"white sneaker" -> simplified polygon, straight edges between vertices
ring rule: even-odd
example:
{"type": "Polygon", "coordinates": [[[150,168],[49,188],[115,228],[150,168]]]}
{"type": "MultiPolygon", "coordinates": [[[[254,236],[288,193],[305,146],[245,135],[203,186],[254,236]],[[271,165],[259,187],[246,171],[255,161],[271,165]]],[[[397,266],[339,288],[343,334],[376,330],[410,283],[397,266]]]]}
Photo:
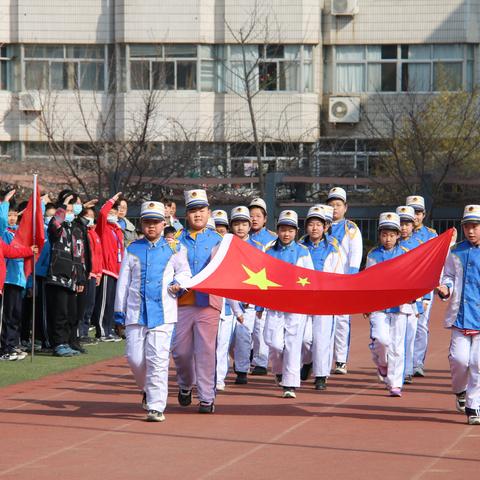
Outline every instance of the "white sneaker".
{"type": "Polygon", "coordinates": [[[469,416],[468,419],[468,424],[471,425],[480,425],[480,416],[469,416]]]}
{"type": "Polygon", "coordinates": [[[296,395],[294,390],[290,389],[284,389],[282,397],[285,398],[296,398],[296,395]]]}
{"type": "Polygon", "coordinates": [[[163,413],[155,410],[149,410],[146,417],[146,420],[150,422],[162,422],[166,419],[163,413]]]}
{"type": "Polygon", "coordinates": [[[216,390],[219,391],[224,391],[225,389],[225,384],[217,384],[216,386],[216,390]]]}
{"type": "Polygon", "coordinates": [[[336,374],[347,374],[347,367],[346,363],[340,362],[336,362],[334,372],[336,374]]]}

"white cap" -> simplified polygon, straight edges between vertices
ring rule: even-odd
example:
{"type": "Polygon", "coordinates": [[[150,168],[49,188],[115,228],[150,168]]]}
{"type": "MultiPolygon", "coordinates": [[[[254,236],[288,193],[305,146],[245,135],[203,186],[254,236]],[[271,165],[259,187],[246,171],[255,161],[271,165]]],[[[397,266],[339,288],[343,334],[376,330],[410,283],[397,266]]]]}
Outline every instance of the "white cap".
{"type": "Polygon", "coordinates": [[[241,220],[251,222],[250,212],[248,207],[244,206],[237,206],[231,210],[230,218],[232,222],[237,220],[241,220]]]}
{"type": "Polygon", "coordinates": [[[142,203],[140,215],[141,219],[152,219],[165,220],[165,208],[163,203],[156,201],[148,201],[142,203]]]}
{"type": "Polygon", "coordinates": [[[423,197],[418,195],[414,195],[412,196],[408,196],[406,199],[406,205],[412,207],[415,211],[419,210],[424,211],[425,209],[425,202],[423,197]]]}
{"type": "Polygon", "coordinates": [[[213,217],[209,217],[208,222],[207,220],[206,228],[213,230],[217,229],[216,228],[216,225],[213,217]]]}
{"type": "Polygon", "coordinates": [[[250,202],[249,207],[250,208],[256,207],[261,208],[265,211],[265,215],[267,212],[267,206],[265,201],[261,198],[255,198],[250,202]]]}
{"type": "Polygon", "coordinates": [[[413,222],[415,219],[415,211],[413,207],[409,206],[400,206],[396,209],[396,213],[400,216],[400,221],[409,221],[413,222]]]}
{"type": "Polygon", "coordinates": [[[346,192],[343,188],[339,187],[333,187],[329,192],[327,197],[327,201],[337,199],[339,199],[346,203],[347,201],[347,196],[346,192]]]}
{"type": "Polygon", "coordinates": [[[229,225],[227,212],[223,210],[215,210],[212,212],[212,216],[214,220],[214,222],[216,226],[222,225],[227,226],[229,225]]]}
{"type": "Polygon", "coordinates": [[[306,218],[307,222],[310,218],[318,218],[324,221],[327,221],[325,213],[324,205],[323,205],[317,204],[319,205],[315,205],[309,209],[306,218]]]}
{"type": "Polygon", "coordinates": [[[472,222],[470,223],[480,223],[480,205],[467,205],[464,210],[464,212],[461,224],[472,222]]]}
{"type": "Polygon", "coordinates": [[[207,195],[205,190],[199,189],[194,190],[184,191],[186,209],[206,207],[210,206],[209,205],[207,195]]]}
{"type": "Polygon", "coordinates": [[[285,211],[281,211],[277,222],[277,227],[281,225],[287,225],[292,226],[296,228],[298,228],[298,216],[296,212],[292,210],[283,210],[285,211]]]}
{"type": "Polygon", "coordinates": [[[379,224],[378,229],[390,229],[400,231],[400,218],[398,214],[394,212],[385,212],[380,214],[379,220],[379,224]]]}

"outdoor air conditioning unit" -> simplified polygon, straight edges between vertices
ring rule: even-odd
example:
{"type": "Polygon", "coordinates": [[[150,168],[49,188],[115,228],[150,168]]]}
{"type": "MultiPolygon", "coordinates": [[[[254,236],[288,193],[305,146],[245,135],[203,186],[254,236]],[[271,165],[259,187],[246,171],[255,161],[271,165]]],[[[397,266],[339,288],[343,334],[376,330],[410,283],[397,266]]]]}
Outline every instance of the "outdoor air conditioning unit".
{"type": "Polygon", "coordinates": [[[41,102],[39,97],[30,93],[20,93],[19,98],[19,110],[25,112],[41,112],[42,110],[41,102]]]}
{"type": "Polygon", "coordinates": [[[354,15],[358,13],[358,0],[332,0],[331,13],[333,15],[354,15]]]}
{"type": "Polygon", "coordinates": [[[358,123],[360,119],[360,97],[329,97],[329,123],[358,123]]]}

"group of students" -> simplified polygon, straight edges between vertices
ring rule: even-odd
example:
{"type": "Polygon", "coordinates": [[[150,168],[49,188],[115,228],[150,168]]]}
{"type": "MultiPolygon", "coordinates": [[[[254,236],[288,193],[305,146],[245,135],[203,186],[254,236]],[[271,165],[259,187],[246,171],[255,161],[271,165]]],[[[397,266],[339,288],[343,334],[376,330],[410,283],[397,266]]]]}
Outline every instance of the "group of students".
{"type": "MultiPolygon", "coordinates": [[[[141,394],[147,421],[163,421],[168,395],[168,370],[171,352],[176,366],[179,405],[190,406],[194,387],[198,396],[200,413],[214,413],[216,392],[225,389],[225,380],[231,365],[236,375],[235,384],[247,384],[249,375],[266,375],[270,367],[284,398],[295,398],[297,388],[313,374],[313,387],[319,391],[326,390],[329,374],[346,374],[350,342],[350,317],[346,315],[306,315],[282,312],[185,289],[188,279],[202,271],[214,256],[224,235],[228,232],[273,257],[301,267],[339,274],[354,274],[359,271],[363,253],[362,236],[356,224],[345,218],[348,208],[346,190],[336,186],[329,191],[325,204],[312,205],[306,217],[303,236],[299,236],[300,225],[296,211],[286,209],[279,214],[275,233],[267,229],[267,205],[259,198],[232,209],[230,216],[223,210],[211,210],[205,189],[185,191],[186,223],[184,228],[174,217],[171,202],[147,201],[141,207],[139,235],[125,217],[126,211],[118,194],[104,204],[95,219],[93,202],[82,203],[79,196],[69,191],[60,192],[56,205],[45,202],[45,226],[48,242],[37,262],[38,318],[42,344],[59,356],[77,355],[83,348],[82,342],[95,342],[87,335],[90,323],[95,326],[97,339],[116,342],[120,331],[126,338],[126,356],[141,394]]],[[[467,205],[461,224],[465,240],[451,247],[437,293],[444,300],[451,298],[445,322],[452,333],[449,357],[457,410],[467,414],[468,424],[480,424],[480,319],[477,312],[480,299],[480,205],[467,205]]],[[[370,322],[370,348],[378,377],[393,397],[401,397],[403,386],[425,375],[424,364],[428,343],[428,325],[434,291],[408,303],[364,315],[370,322]]],[[[13,272],[20,273],[21,258],[34,255],[36,247],[24,248],[10,245],[15,234],[10,191],[0,204],[0,217],[7,220],[0,243],[0,290],[3,294],[2,358],[14,357],[20,342],[18,313],[24,300],[28,299],[27,278],[19,285],[12,282],[13,272]],[[7,281],[3,290],[5,264],[3,257],[7,258],[7,281]]],[[[378,228],[378,245],[367,254],[365,268],[401,255],[436,236],[435,231],[423,225],[426,204],[421,196],[413,195],[394,211],[380,214],[378,228]]]]}
{"type": "MultiPolygon", "coordinates": [[[[84,345],[94,345],[100,342],[121,342],[122,332],[115,328],[113,310],[117,282],[125,246],[138,238],[136,227],[126,218],[128,206],[127,201],[118,194],[104,204],[97,214],[95,210],[96,200],[82,203],[81,196],[70,190],[62,190],[54,204],[47,194],[41,198],[41,202],[44,224],[45,244],[36,262],[34,290],[32,277],[26,278],[24,272],[24,258],[39,252],[36,247],[25,250],[16,247],[15,237],[26,202],[16,204],[15,199],[15,189],[3,195],[0,202],[0,237],[6,262],[0,259],[0,318],[1,332],[0,359],[4,361],[16,361],[24,359],[32,347],[32,318],[35,317],[35,351],[50,352],[57,357],[71,357],[87,352],[84,345]],[[35,292],[35,315],[33,315],[33,292],[35,292]],[[95,329],[95,337],[89,335],[89,329],[95,329]]],[[[174,215],[166,217],[173,224],[179,225],[174,215]]],[[[175,209],[174,201],[166,201],[170,209],[175,209]]]]}
{"type": "MultiPolygon", "coordinates": [[[[345,189],[337,187],[330,190],[325,204],[314,205],[309,209],[305,223],[305,235],[299,238],[299,223],[296,211],[286,209],[279,214],[275,233],[267,229],[267,207],[262,199],[256,198],[247,206],[236,206],[229,215],[223,210],[211,210],[205,190],[185,191],[186,226],[171,236],[164,235],[164,206],[159,202],[147,202],[142,205],[141,225],[144,238],[128,246],[121,268],[115,305],[115,320],[126,327],[127,349],[126,355],[142,394],[142,403],[149,421],[163,421],[167,401],[169,354],[172,353],[177,375],[179,404],[187,408],[192,402],[192,390],[196,388],[200,413],[214,413],[216,392],[225,390],[225,379],[231,366],[236,374],[235,384],[247,384],[249,375],[266,375],[269,365],[284,398],[295,398],[297,388],[313,373],[315,390],[325,390],[330,373],[346,374],[350,339],[350,317],[346,315],[304,315],[268,310],[259,305],[252,305],[184,289],[185,280],[201,272],[212,259],[224,235],[229,232],[269,255],[301,267],[342,274],[354,274],[359,271],[363,250],[361,233],[355,223],[345,218],[348,207],[345,189]]],[[[472,261],[480,243],[480,206],[467,206],[478,215],[465,215],[463,221],[466,240],[453,248],[438,292],[444,299],[453,294],[448,321],[459,340],[452,342],[450,356],[457,409],[467,414],[469,424],[480,423],[480,383],[478,357],[480,324],[471,310],[467,315],[461,307],[463,282],[468,281],[460,269],[471,269],[471,276],[478,274],[479,259],[472,261]],[[470,257],[462,263],[454,260],[458,248],[468,249],[470,257]],[[479,232],[478,238],[468,233],[472,229],[479,232]],[[477,354],[466,354],[468,341],[471,351],[477,354]]],[[[412,383],[414,377],[425,377],[424,364],[428,341],[428,323],[433,297],[432,292],[423,297],[383,311],[365,313],[371,324],[370,348],[379,379],[387,386],[390,396],[401,397],[404,384],[412,383]]],[[[423,225],[425,206],[422,196],[412,195],[394,212],[381,213],[379,220],[379,244],[367,254],[366,267],[397,257],[436,236],[435,231],[423,225]]],[[[478,281],[472,288],[478,294],[478,281]]]]}

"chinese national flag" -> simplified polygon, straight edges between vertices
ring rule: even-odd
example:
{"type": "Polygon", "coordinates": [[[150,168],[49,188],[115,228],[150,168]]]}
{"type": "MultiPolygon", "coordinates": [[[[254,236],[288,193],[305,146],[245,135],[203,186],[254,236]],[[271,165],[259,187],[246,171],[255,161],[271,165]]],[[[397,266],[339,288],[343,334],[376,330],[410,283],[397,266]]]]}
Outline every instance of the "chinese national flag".
{"type": "MultiPolygon", "coordinates": [[[[40,195],[37,188],[29,199],[27,206],[23,212],[21,220],[12,243],[14,245],[19,245],[27,247],[34,245],[37,245],[39,250],[37,258],[40,254],[44,244],[45,240],[43,216],[42,212],[40,195]],[[34,201],[36,202],[35,215],[35,219],[34,216],[34,201]]],[[[27,279],[33,271],[34,257],[24,259],[24,272],[27,279]]]]}
{"type": "Polygon", "coordinates": [[[274,258],[232,235],[225,235],[215,256],[207,267],[194,277],[184,287],[279,311],[317,315],[365,313],[384,309],[413,301],[437,287],[449,248],[453,230],[451,229],[440,236],[425,243],[405,254],[391,260],[383,262],[354,275],[345,275],[319,272],[298,267],[274,258]]]}

